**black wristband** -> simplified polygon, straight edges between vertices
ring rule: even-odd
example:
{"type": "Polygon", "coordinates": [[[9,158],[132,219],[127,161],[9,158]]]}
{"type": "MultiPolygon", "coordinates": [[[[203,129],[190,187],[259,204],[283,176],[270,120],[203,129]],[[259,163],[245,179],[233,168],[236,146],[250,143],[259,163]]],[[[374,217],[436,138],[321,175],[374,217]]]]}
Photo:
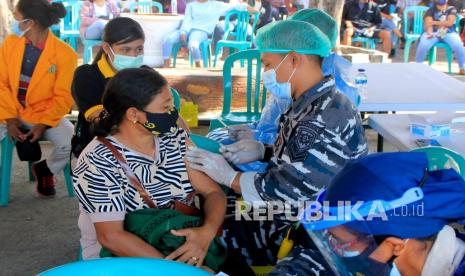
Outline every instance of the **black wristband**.
{"type": "Polygon", "coordinates": [[[261,162],[265,162],[266,163],[270,162],[271,159],[274,153],[273,148],[273,146],[269,145],[263,145],[265,146],[265,150],[263,160],[262,158],[261,162]]]}

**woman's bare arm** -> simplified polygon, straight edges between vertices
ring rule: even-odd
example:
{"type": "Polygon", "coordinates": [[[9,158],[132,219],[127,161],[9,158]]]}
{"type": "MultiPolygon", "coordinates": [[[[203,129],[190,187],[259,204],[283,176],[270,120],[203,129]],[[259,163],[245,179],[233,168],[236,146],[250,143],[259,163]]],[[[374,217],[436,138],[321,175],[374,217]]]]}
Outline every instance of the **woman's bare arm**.
{"type": "Polygon", "coordinates": [[[124,230],[124,221],[108,221],[106,222],[102,222],[94,223],[98,240],[101,245],[117,256],[143,257],[164,258],[165,256],[152,246],[133,234],[124,230]]]}

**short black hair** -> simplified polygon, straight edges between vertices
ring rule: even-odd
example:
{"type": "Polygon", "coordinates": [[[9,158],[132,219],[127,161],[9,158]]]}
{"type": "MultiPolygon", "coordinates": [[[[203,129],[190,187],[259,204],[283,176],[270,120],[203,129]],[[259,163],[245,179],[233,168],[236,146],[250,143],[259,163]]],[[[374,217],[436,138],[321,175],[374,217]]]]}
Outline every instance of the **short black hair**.
{"type": "Polygon", "coordinates": [[[66,9],[62,3],[50,3],[46,0],[19,0],[17,6],[17,10],[22,14],[24,19],[31,19],[38,23],[43,29],[49,28],[51,26],[59,23],[61,18],[64,18],[66,15],[66,9]]]}

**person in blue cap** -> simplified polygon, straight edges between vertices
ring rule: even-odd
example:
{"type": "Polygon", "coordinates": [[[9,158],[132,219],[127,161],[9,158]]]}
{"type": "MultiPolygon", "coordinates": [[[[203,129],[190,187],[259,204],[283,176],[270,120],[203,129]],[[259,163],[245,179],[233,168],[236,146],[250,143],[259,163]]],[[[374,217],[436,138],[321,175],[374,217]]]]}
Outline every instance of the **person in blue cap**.
{"type": "MultiPolygon", "coordinates": [[[[221,148],[222,155],[216,154],[197,148],[190,148],[187,154],[189,166],[206,174],[219,184],[231,189],[242,196],[245,202],[252,205],[258,202],[286,207],[290,213],[298,213],[301,203],[314,199],[320,190],[328,185],[337,172],[349,161],[365,156],[368,150],[360,115],[348,98],[336,90],[334,79],[330,76],[324,76],[321,67],[322,59],[330,54],[331,44],[328,38],[315,26],[306,22],[294,20],[285,20],[269,24],[259,30],[256,40],[256,44],[261,52],[261,58],[265,71],[263,75],[269,89],[286,98],[292,98],[292,105],[281,117],[278,138],[274,145],[265,145],[255,140],[243,140],[221,148]],[[238,172],[230,165],[242,164],[259,160],[268,163],[265,171],[238,172]]],[[[278,212],[269,219],[245,221],[227,218],[223,226],[225,235],[224,240],[229,249],[251,259],[251,263],[258,265],[276,264],[276,250],[285,234],[293,223],[292,219],[284,212],[278,212]]],[[[230,204],[235,207],[235,201],[230,204]]]]}
{"type": "MultiPolygon", "coordinates": [[[[389,275],[393,276],[406,275],[436,276],[465,275],[465,243],[460,235],[449,224],[454,223],[465,224],[465,180],[453,169],[428,171],[428,159],[424,152],[388,153],[374,154],[347,164],[344,168],[333,180],[316,204],[308,207],[302,216],[302,223],[309,235],[336,275],[374,275],[378,276],[389,275]],[[329,214],[317,218],[318,212],[329,214]],[[349,202],[352,207],[357,204],[357,208],[347,208],[349,202]]],[[[292,262],[284,261],[276,269],[280,271],[286,271],[294,266],[292,262]]]]}
{"type": "MultiPolygon", "coordinates": [[[[292,103],[292,98],[288,95],[282,95],[272,84],[264,73],[263,83],[269,94],[266,104],[263,109],[259,121],[245,125],[234,125],[226,128],[213,130],[206,136],[223,144],[227,145],[239,140],[248,139],[253,139],[266,144],[273,144],[278,134],[279,122],[280,117],[289,107],[292,103]]],[[[322,69],[324,76],[332,76],[335,81],[336,89],[348,97],[356,107],[359,104],[360,100],[357,88],[351,83],[349,75],[352,65],[349,61],[333,52],[328,56],[323,58],[322,69]]],[[[337,22],[330,15],[319,9],[312,8],[300,10],[288,18],[294,20],[306,22],[314,25],[329,39],[332,50],[336,47],[338,36],[338,29],[337,22]]],[[[259,162],[251,162],[253,163],[237,165],[241,171],[252,171],[257,170],[262,171],[266,168],[266,164],[259,162]]]]}

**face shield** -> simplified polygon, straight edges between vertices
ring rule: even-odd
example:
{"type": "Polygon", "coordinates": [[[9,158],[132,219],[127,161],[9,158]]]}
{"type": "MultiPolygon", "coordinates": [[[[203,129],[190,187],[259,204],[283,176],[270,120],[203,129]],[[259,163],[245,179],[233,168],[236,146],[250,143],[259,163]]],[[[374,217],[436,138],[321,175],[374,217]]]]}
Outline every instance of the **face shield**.
{"type": "Polygon", "coordinates": [[[423,195],[421,188],[415,187],[405,191],[402,197],[390,201],[376,200],[368,202],[357,202],[353,204],[349,201],[337,202],[339,203],[321,201],[324,197],[324,193],[320,195],[317,201],[306,209],[301,216],[301,221],[305,229],[336,275],[371,276],[377,276],[390,275],[392,267],[392,260],[383,260],[379,257],[384,249],[380,246],[385,236],[374,236],[370,230],[370,223],[374,223],[377,220],[389,221],[388,213],[396,208],[407,205],[422,199],[423,195]]]}

